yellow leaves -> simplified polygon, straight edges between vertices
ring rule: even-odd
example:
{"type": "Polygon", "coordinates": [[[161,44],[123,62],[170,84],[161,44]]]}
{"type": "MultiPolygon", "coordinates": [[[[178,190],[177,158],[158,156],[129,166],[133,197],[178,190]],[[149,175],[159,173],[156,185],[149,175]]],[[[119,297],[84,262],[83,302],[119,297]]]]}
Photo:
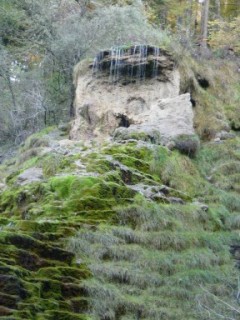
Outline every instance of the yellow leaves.
{"type": "Polygon", "coordinates": [[[235,51],[233,52],[236,53],[240,53],[240,16],[239,16],[230,21],[231,22],[220,20],[216,20],[209,22],[209,42],[210,46],[214,49],[219,48],[224,48],[235,51]]]}
{"type": "Polygon", "coordinates": [[[145,6],[145,10],[147,18],[147,21],[148,19],[149,23],[154,24],[158,23],[158,18],[156,12],[153,8],[149,6],[145,6]]]}

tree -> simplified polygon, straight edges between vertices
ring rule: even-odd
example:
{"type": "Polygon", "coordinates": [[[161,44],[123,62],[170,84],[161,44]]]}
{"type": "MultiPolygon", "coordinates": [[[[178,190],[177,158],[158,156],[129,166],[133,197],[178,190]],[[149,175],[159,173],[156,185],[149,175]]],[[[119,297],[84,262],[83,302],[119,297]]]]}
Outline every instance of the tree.
{"type": "Polygon", "coordinates": [[[201,45],[202,49],[206,49],[207,47],[208,29],[209,10],[209,4],[210,0],[202,0],[200,1],[202,4],[201,22],[201,45]]]}
{"type": "Polygon", "coordinates": [[[210,32],[209,43],[211,47],[214,51],[222,52],[225,51],[225,53],[235,53],[236,55],[240,55],[240,16],[238,16],[230,21],[230,22],[220,19],[210,22],[210,32]]]}
{"type": "MultiPolygon", "coordinates": [[[[12,23],[11,13],[15,13],[14,18],[15,23],[13,29],[17,34],[18,42],[13,41],[13,38],[3,41],[2,47],[8,56],[8,61],[6,65],[3,58],[0,89],[4,88],[4,99],[0,102],[3,110],[8,110],[0,113],[0,119],[9,129],[7,133],[15,139],[25,135],[45,125],[56,124],[61,120],[68,120],[72,112],[74,93],[72,82],[73,67],[82,59],[88,57],[93,58],[98,51],[107,47],[148,42],[165,45],[169,39],[166,33],[156,30],[148,23],[145,9],[141,2],[126,6],[125,1],[120,1],[122,5],[115,5],[107,7],[102,5],[102,1],[96,1],[95,6],[91,5],[90,1],[61,0],[24,0],[20,2],[15,0],[10,0],[7,9],[9,13],[8,23],[0,22],[0,31],[4,40],[12,23]],[[27,22],[22,29],[22,21],[18,17],[24,17],[27,22]],[[16,81],[10,79],[16,76],[17,71],[16,81]],[[24,134],[20,135],[21,129],[24,134]],[[12,131],[10,127],[16,128],[12,131]]],[[[5,2],[0,0],[0,8],[5,9],[5,2]]]]}

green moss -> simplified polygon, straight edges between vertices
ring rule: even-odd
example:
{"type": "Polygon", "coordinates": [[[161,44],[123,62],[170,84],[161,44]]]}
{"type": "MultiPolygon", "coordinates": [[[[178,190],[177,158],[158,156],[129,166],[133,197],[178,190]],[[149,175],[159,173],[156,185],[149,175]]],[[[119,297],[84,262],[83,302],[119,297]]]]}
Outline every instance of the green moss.
{"type": "Polygon", "coordinates": [[[50,189],[47,198],[44,199],[46,204],[43,207],[43,212],[51,214],[63,214],[80,212],[86,210],[104,210],[111,209],[116,203],[123,203],[134,196],[135,192],[122,185],[112,182],[105,181],[98,177],[85,177],[67,176],[65,177],[57,177],[50,179],[48,184],[50,189]]]}
{"type": "Polygon", "coordinates": [[[176,152],[172,152],[161,173],[161,177],[163,182],[168,185],[175,189],[179,190],[184,193],[185,193],[191,197],[200,196],[205,194],[208,190],[208,186],[206,182],[200,175],[194,163],[188,157],[180,155],[176,152]]]}
{"type": "Polygon", "coordinates": [[[66,171],[69,172],[73,171],[76,167],[74,163],[74,157],[69,156],[67,157],[62,155],[56,154],[52,154],[46,156],[41,160],[40,165],[42,167],[44,176],[46,177],[50,177],[56,175],[57,173],[66,171]]]}
{"type": "Polygon", "coordinates": [[[42,233],[47,232],[56,232],[59,227],[59,223],[57,222],[41,222],[25,220],[20,220],[16,222],[16,227],[24,232],[38,232],[42,233]]]}
{"type": "Polygon", "coordinates": [[[24,144],[24,146],[22,150],[27,150],[33,148],[40,147],[45,146],[43,147],[48,147],[49,145],[49,140],[46,136],[50,133],[57,129],[53,126],[51,127],[47,127],[42,130],[41,131],[34,134],[27,138],[24,144]]]}
{"type": "Polygon", "coordinates": [[[37,166],[39,162],[39,158],[37,155],[36,157],[32,157],[28,160],[24,162],[23,166],[21,167],[21,171],[25,170],[32,167],[37,166]]]}
{"type": "Polygon", "coordinates": [[[85,279],[91,276],[91,272],[89,270],[84,264],[81,264],[80,267],[76,268],[70,267],[51,267],[39,269],[40,270],[36,273],[36,277],[53,279],[56,280],[60,280],[65,277],[66,277],[70,278],[68,279],[74,281],[75,279],[78,280],[85,279]]]}
{"type": "Polygon", "coordinates": [[[113,157],[115,160],[119,161],[123,164],[131,168],[133,168],[143,172],[148,172],[149,170],[149,165],[147,162],[140,160],[142,158],[137,158],[125,155],[119,154],[114,154],[113,157]]]}
{"type": "Polygon", "coordinates": [[[110,161],[106,159],[94,159],[94,161],[87,159],[86,168],[87,171],[90,172],[96,172],[102,174],[104,174],[109,171],[113,169],[113,165],[112,165],[111,161],[110,161]]]}
{"type": "Polygon", "coordinates": [[[170,155],[170,151],[167,148],[160,146],[156,147],[155,147],[153,152],[152,154],[152,158],[150,161],[150,173],[155,176],[160,177],[161,177],[162,172],[164,167],[169,159],[170,155]]]}
{"type": "Polygon", "coordinates": [[[51,280],[47,279],[45,280],[41,280],[40,294],[40,298],[46,299],[51,298],[49,299],[54,299],[59,300],[61,297],[62,296],[61,291],[61,282],[60,282],[56,280],[51,280]]]}
{"type": "Polygon", "coordinates": [[[1,211],[6,213],[8,216],[15,215],[22,215],[22,219],[27,213],[31,206],[34,206],[36,202],[41,201],[48,192],[48,185],[40,182],[36,182],[26,186],[18,186],[20,187],[15,186],[10,188],[6,190],[0,194],[0,205],[1,211]]]}
{"type": "Polygon", "coordinates": [[[74,313],[61,311],[49,311],[47,312],[42,317],[41,315],[37,316],[37,320],[56,320],[54,319],[63,320],[70,320],[68,319],[75,320],[90,320],[91,318],[87,315],[78,315],[74,313]]]}
{"type": "Polygon", "coordinates": [[[56,177],[49,180],[52,192],[55,192],[57,197],[58,198],[63,199],[61,198],[66,198],[75,194],[82,196],[84,195],[84,192],[86,192],[95,184],[99,182],[99,178],[91,177],[83,177],[79,178],[75,176],[67,176],[63,177],[56,177]]]}
{"type": "Polygon", "coordinates": [[[148,134],[144,132],[128,132],[127,130],[125,131],[121,131],[115,132],[114,136],[114,140],[117,141],[131,140],[131,139],[135,140],[139,140],[155,144],[160,144],[161,138],[160,133],[157,131],[153,132],[150,134],[148,134]]]}
{"type": "Polygon", "coordinates": [[[121,175],[120,170],[111,170],[113,171],[105,172],[104,176],[103,176],[105,181],[108,182],[112,182],[116,183],[120,185],[123,185],[123,180],[121,179],[121,175]]]}
{"type": "Polygon", "coordinates": [[[114,200],[122,202],[126,198],[131,198],[134,196],[135,192],[132,190],[116,183],[114,182],[107,182],[103,181],[99,183],[98,183],[93,186],[91,190],[91,194],[94,195],[101,197],[99,198],[109,199],[113,198],[114,200]]]}
{"type": "MultiPolygon", "coordinates": [[[[38,163],[45,168],[45,181],[23,186],[11,186],[0,194],[1,225],[0,244],[0,275],[11,275],[19,288],[25,292],[24,298],[18,298],[18,305],[13,317],[25,319],[65,319],[84,318],[81,313],[100,318],[109,311],[113,318],[132,319],[141,311],[141,318],[156,319],[160,316],[167,319],[199,319],[193,297],[200,294],[200,283],[209,290],[214,287],[226,301],[228,287],[234,288],[235,275],[233,271],[234,262],[229,253],[229,245],[239,243],[239,217],[240,203],[237,189],[240,154],[239,137],[227,141],[203,144],[194,160],[161,146],[137,142],[131,142],[95,147],[96,152],[73,156],[43,156],[38,163]],[[131,190],[127,185],[141,182],[150,187],[165,185],[166,197],[177,197],[185,200],[185,204],[159,204],[131,190]],[[97,176],[76,176],[74,160],[79,159],[86,165],[87,170],[97,172],[97,176]],[[63,175],[51,177],[57,173],[63,175]],[[48,172],[48,164],[52,161],[48,172]],[[201,204],[207,203],[207,207],[201,204]]],[[[20,165],[30,165],[31,161],[27,160],[20,165]]]]}
{"type": "Polygon", "coordinates": [[[105,147],[102,151],[104,154],[113,155],[117,154],[122,155],[126,155],[133,158],[140,159],[147,162],[151,159],[151,149],[147,147],[139,146],[138,146],[136,142],[129,142],[125,144],[114,144],[108,147],[105,147]]]}
{"type": "Polygon", "coordinates": [[[19,191],[17,188],[14,188],[6,190],[0,194],[0,206],[1,212],[7,212],[9,215],[14,213],[18,213],[18,210],[17,205],[19,202],[19,191]]]}
{"type": "Polygon", "coordinates": [[[80,199],[77,196],[76,198],[72,197],[66,203],[66,207],[73,212],[78,212],[86,210],[104,210],[109,209],[116,203],[114,200],[110,199],[110,200],[98,198],[91,196],[87,196],[80,199]]]}
{"type": "Polygon", "coordinates": [[[16,177],[21,173],[21,170],[15,170],[12,172],[8,175],[7,175],[6,179],[6,183],[8,184],[12,184],[16,181],[16,177]]]}

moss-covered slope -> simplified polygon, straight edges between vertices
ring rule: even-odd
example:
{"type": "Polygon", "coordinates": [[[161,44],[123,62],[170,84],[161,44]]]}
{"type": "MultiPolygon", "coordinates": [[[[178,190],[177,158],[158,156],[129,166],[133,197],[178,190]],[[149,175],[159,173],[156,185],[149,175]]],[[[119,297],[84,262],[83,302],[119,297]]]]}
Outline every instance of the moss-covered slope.
{"type": "Polygon", "coordinates": [[[134,140],[107,144],[103,146],[86,146],[61,140],[56,129],[52,131],[31,137],[19,152],[17,160],[11,160],[1,166],[1,178],[5,183],[0,192],[0,317],[4,319],[166,319],[208,319],[209,311],[213,319],[218,319],[215,314],[219,309],[222,314],[236,319],[237,312],[220,302],[223,301],[238,309],[236,300],[238,272],[235,266],[238,253],[240,220],[239,174],[240,138],[203,144],[195,159],[163,147],[146,142],[134,140]],[[32,182],[19,180],[19,176],[29,168],[37,168],[43,172],[39,181],[32,182]]]}

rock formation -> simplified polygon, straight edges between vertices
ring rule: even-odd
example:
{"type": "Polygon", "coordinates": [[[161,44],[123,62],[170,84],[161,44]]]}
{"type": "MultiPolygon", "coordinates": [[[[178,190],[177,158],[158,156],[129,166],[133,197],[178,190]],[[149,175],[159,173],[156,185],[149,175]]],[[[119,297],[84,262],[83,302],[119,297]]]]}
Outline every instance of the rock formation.
{"type": "Polygon", "coordinates": [[[193,123],[193,113],[189,93],[180,95],[180,74],[172,57],[167,51],[155,47],[142,45],[126,48],[116,48],[100,52],[95,59],[93,63],[89,65],[86,72],[86,66],[82,63],[77,66],[75,72],[75,80],[76,90],[75,107],[76,117],[72,124],[70,135],[72,139],[94,139],[102,141],[111,136],[117,139],[125,139],[143,135],[156,143],[164,143],[179,135],[190,135],[194,134],[193,123]]]}

